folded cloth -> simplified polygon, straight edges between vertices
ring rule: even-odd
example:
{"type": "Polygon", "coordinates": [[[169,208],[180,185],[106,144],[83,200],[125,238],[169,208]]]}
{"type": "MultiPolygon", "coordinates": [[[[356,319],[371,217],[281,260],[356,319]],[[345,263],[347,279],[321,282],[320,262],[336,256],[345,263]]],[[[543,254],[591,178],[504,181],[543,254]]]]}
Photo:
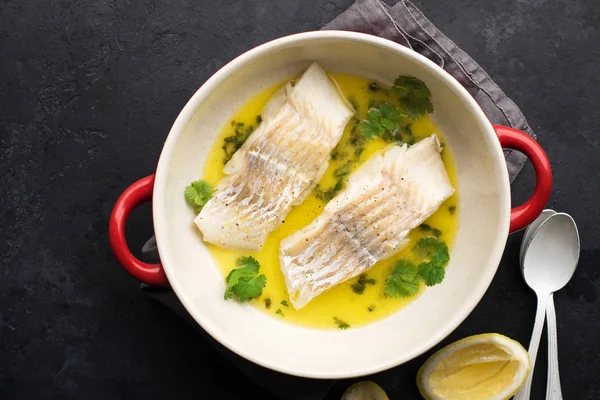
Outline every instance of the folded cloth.
{"type": "MultiPolygon", "coordinates": [[[[444,35],[425,17],[421,11],[408,0],[403,0],[391,7],[378,0],[357,0],[353,5],[324,27],[325,30],[346,30],[366,33],[392,40],[425,56],[444,69],[459,81],[474,98],[492,123],[510,126],[525,132],[534,138],[534,134],[520,110],[492,80],[482,68],[453,42],[444,35]]],[[[185,310],[171,290],[142,285],[142,290],[186,320],[253,381],[278,398],[287,399],[322,399],[333,384],[331,380],[317,380],[298,378],[275,372],[254,364],[238,356],[219,344],[200,328],[185,310]]],[[[505,154],[511,183],[525,164],[526,158],[519,152],[507,150],[505,154]]],[[[144,246],[142,250],[144,262],[159,262],[156,244],[153,237],[144,246]]]]}

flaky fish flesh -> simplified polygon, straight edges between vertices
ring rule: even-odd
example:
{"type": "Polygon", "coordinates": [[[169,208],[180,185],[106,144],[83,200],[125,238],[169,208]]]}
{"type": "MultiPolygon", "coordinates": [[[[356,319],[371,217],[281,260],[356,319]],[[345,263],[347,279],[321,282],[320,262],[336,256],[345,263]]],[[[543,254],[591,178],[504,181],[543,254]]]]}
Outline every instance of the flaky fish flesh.
{"type": "Polygon", "coordinates": [[[436,135],[432,135],[409,147],[405,145],[393,145],[374,155],[348,179],[347,188],[329,202],[320,216],[309,225],[282,240],[280,246],[280,264],[293,306],[298,309],[326,290],[362,273],[379,261],[394,255],[407,243],[406,235],[434,213],[454,192],[440,155],[441,147],[436,135]]]}
{"type": "Polygon", "coordinates": [[[265,107],[262,114],[263,121],[226,165],[223,171],[227,176],[220,182],[213,197],[204,207],[194,221],[202,233],[204,240],[224,248],[260,250],[269,234],[280,225],[293,206],[301,203],[316,185],[327,168],[331,150],[337,145],[348,122],[354,111],[333,80],[318,64],[313,63],[293,85],[287,84],[275,94],[265,107]]]}

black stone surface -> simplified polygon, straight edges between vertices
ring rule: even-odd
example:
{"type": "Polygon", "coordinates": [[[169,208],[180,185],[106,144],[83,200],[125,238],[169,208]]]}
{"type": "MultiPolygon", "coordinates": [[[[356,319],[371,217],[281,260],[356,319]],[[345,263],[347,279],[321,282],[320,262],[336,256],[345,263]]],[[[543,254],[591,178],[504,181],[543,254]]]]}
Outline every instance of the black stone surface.
{"type": "MultiPolygon", "coordinates": [[[[107,220],[116,198],[131,182],[153,172],[166,135],[179,110],[199,86],[222,65],[253,46],[290,33],[317,29],[350,5],[351,0],[279,1],[236,1],[3,0],[0,9],[0,399],[215,398],[270,398],[187,326],[138,290],[139,285],[120,269],[110,251],[107,238],[107,220]]],[[[522,0],[501,2],[494,0],[417,0],[416,4],[452,39],[472,55],[521,107],[553,163],[555,184],[549,207],[571,213],[579,225],[583,250],[579,269],[570,285],[555,296],[559,334],[559,349],[563,391],[567,399],[600,399],[600,357],[598,291],[600,287],[600,235],[597,225],[600,218],[600,143],[598,110],[600,62],[600,3],[596,0],[522,0]]],[[[533,293],[526,288],[518,269],[519,233],[508,240],[506,252],[491,287],[474,312],[441,345],[475,333],[500,332],[528,345],[536,305],[533,293]]],[[[369,377],[383,386],[392,399],[416,399],[415,373],[431,352],[398,368],[369,377]]],[[[127,227],[131,248],[139,248],[152,233],[150,209],[147,205],[134,213],[127,227]]],[[[520,203],[531,193],[534,183],[531,167],[526,168],[513,186],[513,200],[520,203]]],[[[534,399],[541,399],[545,390],[546,355],[543,341],[534,384],[534,399]]],[[[335,400],[350,382],[340,382],[330,397],[335,400]]]]}

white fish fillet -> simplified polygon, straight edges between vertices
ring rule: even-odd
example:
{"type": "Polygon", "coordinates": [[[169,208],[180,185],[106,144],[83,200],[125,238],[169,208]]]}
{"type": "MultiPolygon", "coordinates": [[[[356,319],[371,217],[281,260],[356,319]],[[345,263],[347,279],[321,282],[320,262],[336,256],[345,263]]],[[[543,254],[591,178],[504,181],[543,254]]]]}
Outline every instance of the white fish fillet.
{"type": "Polygon", "coordinates": [[[433,135],[410,147],[392,145],[372,157],[349,178],[346,189],[329,202],[320,216],[308,226],[282,240],[280,246],[280,264],[293,306],[298,310],[315,297],[330,288],[362,273],[379,261],[395,254],[407,243],[406,235],[434,213],[454,192],[440,155],[441,148],[437,136],[433,135]]]}
{"type": "Polygon", "coordinates": [[[194,220],[206,241],[224,248],[260,250],[269,234],[280,225],[293,206],[301,203],[318,182],[327,168],[331,150],[337,145],[348,122],[354,111],[335,83],[317,63],[311,65],[293,86],[289,84],[276,93],[263,110],[263,122],[225,166],[224,171],[227,176],[219,183],[216,193],[194,220]]]}

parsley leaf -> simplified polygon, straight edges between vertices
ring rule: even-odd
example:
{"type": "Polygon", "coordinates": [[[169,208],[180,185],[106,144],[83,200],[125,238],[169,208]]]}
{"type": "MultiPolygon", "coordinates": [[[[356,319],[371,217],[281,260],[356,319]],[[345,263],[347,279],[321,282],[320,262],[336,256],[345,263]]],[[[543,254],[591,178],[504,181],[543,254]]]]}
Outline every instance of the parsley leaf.
{"type": "Polygon", "coordinates": [[[288,307],[289,303],[285,300],[283,300],[279,303],[282,305],[286,307],[288,307]]]}
{"type": "Polygon", "coordinates": [[[365,120],[361,121],[357,129],[360,134],[368,140],[370,140],[376,137],[380,137],[387,141],[398,141],[402,139],[402,133],[412,137],[411,126],[411,121],[407,119],[399,108],[389,103],[382,103],[376,108],[371,108],[368,112],[365,120]]]}
{"type": "Polygon", "coordinates": [[[400,259],[395,264],[391,273],[386,280],[384,286],[384,295],[388,297],[393,297],[400,298],[413,296],[417,293],[420,287],[420,280],[417,269],[414,264],[409,261],[404,259],[400,259]]]}
{"type": "Polygon", "coordinates": [[[427,255],[430,259],[433,264],[441,267],[445,266],[449,261],[449,253],[448,248],[446,244],[435,237],[423,237],[418,241],[417,246],[425,250],[427,255]]]}
{"type": "Polygon", "coordinates": [[[236,265],[239,267],[245,267],[250,268],[257,273],[260,267],[260,263],[254,257],[250,256],[244,257],[246,256],[241,256],[243,257],[239,257],[236,261],[236,265]]]}
{"type": "Polygon", "coordinates": [[[333,317],[333,318],[335,322],[338,326],[338,328],[344,330],[350,328],[350,325],[336,317],[333,317]]]}
{"type": "Polygon", "coordinates": [[[271,300],[272,299],[268,298],[264,300],[265,304],[265,308],[269,309],[271,305],[271,300]]]}
{"type": "Polygon", "coordinates": [[[211,198],[214,191],[210,184],[203,180],[195,181],[190,185],[186,187],[185,192],[185,196],[187,200],[194,208],[196,213],[199,213],[206,204],[211,198]]]}
{"type": "Polygon", "coordinates": [[[351,285],[351,287],[354,293],[359,294],[363,294],[367,284],[369,284],[373,285],[377,282],[373,279],[368,278],[366,274],[361,274],[358,279],[355,283],[351,285]]]}
{"type": "Polygon", "coordinates": [[[376,108],[371,108],[367,113],[365,120],[361,121],[358,127],[358,131],[365,137],[370,140],[376,137],[381,137],[384,133],[386,128],[382,124],[381,120],[382,114],[380,110],[376,108]]]}
{"type": "Polygon", "coordinates": [[[285,317],[285,316],[282,310],[281,309],[277,309],[276,314],[281,315],[279,316],[285,317]]]}
{"type": "Polygon", "coordinates": [[[226,282],[227,284],[224,296],[225,299],[231,299],[235,295],[242,303],[256,297],[259,297],[266,283],[266,276],[258,273],[260,266],[259,262],[255,258],[251,257],[239,257],[236,263],[240,268],[232,270],[226,278],[226,282]]]}
{"type": "Polygon", "coordinates": [[[437,265],[432,262],[424,262],[419,265],[419,270],[418,272],[425,282],[426,286],[433,286],[438,284],[442,282],[444,278],[445,273],[445,269],[443,266],[437,265]]]}
{"type": "Polygon", "coordinates": [[[399,128],[404,119],[403,115],[398,108],[389,103],[383,103],[379,108],[381,115],[380,121],[382,126],[388,130],[392,131],[399,128]]]}
{"type": "Polygon", "coordinates": [[[424,114],[433,112],[433,106],[431,102],[431,93],[423,81],[411,76],[399,76],[395,81],[392,90],[395,94],[399,96],[399,102],[402,108],[403,112],[411,118],[416,119],[424,114]]]}
{"type": "Polygon", "coordinates": [[[433,286],[442,282],[445,275],[445,270],[444,266],[449,262],[449,254],[447,245],[436,237],[422,237],[416,245],[425,250],[429,261],[424,262],[419,265],[419,274],[423,279],[427,286],[433,286]]]}

